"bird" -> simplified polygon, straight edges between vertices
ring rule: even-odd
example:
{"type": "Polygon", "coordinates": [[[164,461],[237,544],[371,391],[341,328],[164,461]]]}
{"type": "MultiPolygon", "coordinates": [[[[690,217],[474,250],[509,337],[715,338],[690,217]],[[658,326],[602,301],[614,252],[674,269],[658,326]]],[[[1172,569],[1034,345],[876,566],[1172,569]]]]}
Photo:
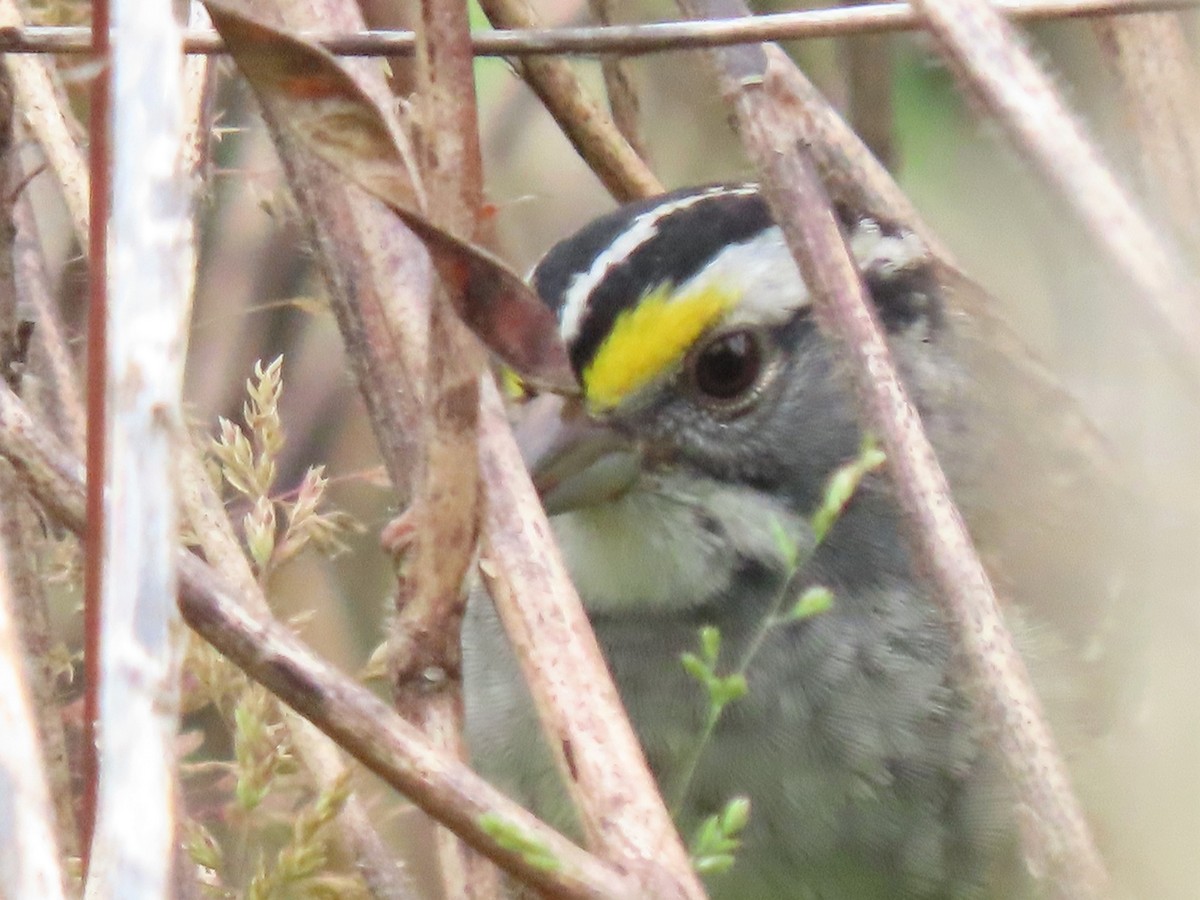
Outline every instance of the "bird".
{"type": "MultiPolygon", "coordinates": [[[[523,396],[515,411],[517,435],[571,574],[652,770],[686,837],[745,797],[749,811],[727,870],[706,877],[717,900],[1037,897],[1019,842],[1012,792],[937,601],[914,556],[892,489],[859,419],[848,364],[816,322],[811,295],[756,184],[724,183],[683,189],[620,207],[553,246],[533,269],[531,283],[555,317],[582,391],[579,397],[523,396]],[[824,531],[813,526],[836,473],[854,473],[855,486],[824,531]],[[704,673],[727,685],[744,677],[744,689],[715,705],[704,673]]],[[[1121,499],[1109,450],[1076,402],[996,317],[985,294],[905,226],[838,205],[838,220],[894,359],[999,590],[1014,632],[1057,725],[1082,736],[1101,730],[1114,702],[1106,636],[1121,589],[1107,528],[1121,499]]],[[[554,823],[571,828],[570,809],[492,605],[476,590],[468,603],[463,640],[467,733],[475,762],[487,777],[554,823]]]]}

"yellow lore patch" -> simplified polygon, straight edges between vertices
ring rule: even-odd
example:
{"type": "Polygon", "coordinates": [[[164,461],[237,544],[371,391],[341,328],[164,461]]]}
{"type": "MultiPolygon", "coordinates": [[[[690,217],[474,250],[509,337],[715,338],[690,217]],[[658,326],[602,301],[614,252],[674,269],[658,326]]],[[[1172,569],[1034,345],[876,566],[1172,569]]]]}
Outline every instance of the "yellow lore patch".
{"type": "Polygon", "coordinates": [[[515,401],[524,399],[528,394],[528,390],[524,380],[516,371],[505,365],[500,365],[499,370],[499,383],[502,391],[507,398],[515,401]]]}
{"type": "Polygon", "coordinates": [[[720,286],[710,285],[682,294],[673,293],[671,284],[664,284],[644,295],[637,305],[618,316],[610,332],[583,373],[583,388],[589,407],[596,411],[612,409],[634,392],[659,377],[680,360],[698,337],[712,326],[736,301],[736,295],[720,286]]]}

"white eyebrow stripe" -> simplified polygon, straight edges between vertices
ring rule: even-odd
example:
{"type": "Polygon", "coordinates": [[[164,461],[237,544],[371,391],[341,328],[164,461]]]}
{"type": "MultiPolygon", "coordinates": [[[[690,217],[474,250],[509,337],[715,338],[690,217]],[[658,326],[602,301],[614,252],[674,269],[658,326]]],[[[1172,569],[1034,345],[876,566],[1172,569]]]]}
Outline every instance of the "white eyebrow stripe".
{"type": "Polygon", "coordinates": [[[736,306],[724,317],[726,324],[748,323],[775,324],[783,321],[810,303],[809,291],[796,266],[779,227],[773,225],[748,240],[725,247],[691,279],[677,287],[677,293],[683,294],[713,285],[736,290],[738,298],[736,306]]]}
{"type": "Polygon", "coordinates": [[[722,185],[682,197],[676,200],[655,206],[632,220],[626,230],[619,234],[593,261],[589,269],[574,276],[565,292],[560,317],[560,335],[569,346],[578,335],[590,295],[614,267],[619,265],[657,235],[659,222],[671,215],[713,196],[725,194],[742,195],[755,193],[758,189],[751,184],[732,187],[722,185]]]}
{"type": "MultiPolygon", "coordinates": [[[[725,317],[725,326],[750,323],[761,324],[779,324],[811,304],[810,292],[799,271],[779,227],[773,225],[748,240],[726,246],[690,279],[677,287],[676,294],[687,294],[712,286],[737,289],[738,301],[725,317]]],[[[875,277],[888,280],[929,261],[929,254],[923,242],[912,232],[886,234],[875,220],[862,219],[849,231],[849,244],[856,266],[864,277],[875,277]]]]}
{"type": "Polygon", "coordinates": [[[929,261],[930,255],[922,240],[914,232],[904,231],[894,234],[885,233],[879,223],[869,218],[863,218],[849,232],[848,243],[859,269],[864,275],[891,278],[903,271],[915,268],[929,261]]]}

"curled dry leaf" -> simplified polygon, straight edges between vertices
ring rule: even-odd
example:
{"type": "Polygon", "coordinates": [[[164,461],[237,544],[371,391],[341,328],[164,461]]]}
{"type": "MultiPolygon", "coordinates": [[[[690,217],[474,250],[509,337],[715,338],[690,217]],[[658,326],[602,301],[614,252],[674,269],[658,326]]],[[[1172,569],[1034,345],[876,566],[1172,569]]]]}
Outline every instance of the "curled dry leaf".
{"type": "Polygon", "coordinates": [[[457,312],[490,351],[534,387],[569,394],[579,392],[553,316],[524,281],[495,255],[436,226],[421,210],[424,201],[409,174],[410,168],[381,110],[331,54],[313,43],[255,20],[224,3],[205,0],[212,21],[269,116],[310,151],[392,209],[423,240],[441,277],[454,288],[449,294],[463,302],[457,312]]]}

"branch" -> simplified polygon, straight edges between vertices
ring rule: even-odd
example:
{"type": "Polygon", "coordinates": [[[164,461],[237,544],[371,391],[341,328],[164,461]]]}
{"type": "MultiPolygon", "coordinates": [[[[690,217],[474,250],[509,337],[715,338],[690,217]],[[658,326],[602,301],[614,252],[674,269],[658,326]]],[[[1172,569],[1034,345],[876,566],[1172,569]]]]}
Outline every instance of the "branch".
{"type": "MultiPolygon", "coordinates": [[[[531,560],[557,559],[550,532],[506,427],[494,424],[480,442],[484,466],[502,441],[504,465],[493,468],[486,481],[494,509],[514,496],[524,505],[513,526],[522,532],[516,541],[503,534],[496,515],[484,521],[489,543],[502,549],[493,556],[492,582],[508,600],[520,593],[522,606],[507,621],[521,621],[529,678],[560,769],[566,776],[592,846],[638,881],[633,896],[702,896],[702,891],[657,792],[638,744],[627,724],[615,725],[605,734],[596,727],[622,721],[617,694],[590,631],[584,612],[560,562],[535,585],[540,596],[530,597],[510,585],[528,586],[531,560]],[[539,614],[554,620],[544,635],[536,624],[539,614]],[[577,658],[563,657],[563,648],[580,651],[577,658]],[[565,645],[558,642],[564,633],[571,636],[565,645]]],[[[393,435],[409,435],[421,411],[420,396],[426,373],[423,323],[428,315],[427,295],[428,273],[413,272],[412,260],[424,257],[399,240],[412,240],[389,213],[377,224],[391,226],[390,242],[356,227],[381,210],[329,169],[310,160],[277,125],[277,141],[318,248],[350,357],[357,365],[386,464],[397,485],[405,485],[407,457],[391,455],[393,435]],[[403,301],[396,316],[374,294],[399,298],[403,301]],[[380,315],[365,328],[365,313],[380,303],[380,315]],[[338,218],[325,215],[332,199],[346,206],[331,206],[338,218]],[[347,272],[365,273],[361,279],[347,278],[347,272]],[[396,413],[375,401],[393,402],[396,413]],[[391,372],[375,365],[393,364],[391,372]],[[396,272],[396,261],[407,270],[396,272]]],[[[383,94],[377,69],[358,82],[371,97],[383,94]]],[[[386,165],[373,174],[393,187],[406,174],[386,165]]],[[[345,7],[331,3],[321,11],[326,22],[345,19],[345,7]]],[[[371,124],[370,145],[378,148],[384,128],[371,124]]],[[[406,219],[428,235],[433,231],[410,213],[406,219]]]]}
{"type": "MultiPolygon", "coordinates": [[[[0,539],[0,558],[7,557],[7,588],[16,601],[9,610],[23,652],[25,665],[49,791],[55,814],[56,845],[70,856],[79,856],[79,840],[72,794],[71,772],[61,708],[55,689],[57,670],[51,658],[53,646],[46,586],[37,566],[43,528],[36,510],[15,473],[6,462],[0,465],[0,539]]],[[[22,378],[29,365],[29,347],[23,347],[21,304],[31,286],[34,292],[44,284],[25,285],[22,277],[29,274],[20,266],[32,254],[40,262],[40,253],[16,252],[17,229],[14,215],[19,205],[12,183],[19,168],[14,152],[14,92],[9,71],[0,67],[0,374],[16,391],[37,380],[22,378]]],[[[29,771],[20,777],[35,777],[29,771]]]]}
{"type": "MultiPolygon", "coordinates": [[[[644,895],[626,876],[574,845],[481,779],[467,767],[437,751],[416,730],[370,692],[316,657],[292,632],[274,620],[248,612],[253,601],[231,595],[219,573],[182,549],[178,556],[181,588],[179,602],[185,621],[214,646],[383,779],[508,872],[555,897],[624,899],[644,895]]],[[[44,509],[73,532],[81,533],[85,528],[82,468],[31,416],[10,389],[0,384],[0,455],[10,461],[44,509]]]]}
{"type": "MultiPolygon", "coordinates": [[[[9,71],[16,91],[17,105],[21,109],[59,184],[75,230],[75,235],[83,253],[88,254],[89,200],[89,181],[86,160],[72,134],[74,119],[65,112],[69,107],[56,88],[50,62],[16,55],[4,55],[4,63],[9,71]]],[[[20,10],[14,0],[0,0],[0,27],[10,34],[24,32],[20,10]]],[[[92,51],[90,29],[77,29],[83,32],[78,39],[81,51],[92,51]]]]}
{"type": "MultiPolygon", "coordinates": [[[[507,57],[573,54],[587,56],[603,53],[635,55],[770,41],[797,40],[923,29],[923,19],[905,2],[856,5],[838,9],[818,9],[739,18],[596,27],[513,29],[473,34],[472,45],[474,56],[507,57]]],[[[1155,12],[1194,10],[1200,0],[996,0],[997,11],[1014,21],[1029,22],[1136,15],[1155,12]]],[[[330,30],[307,30],[301,35],[340,56],[410,56],[416,53],[416,37],[412,31],[366,30],[360,25],[341,29],[327,21],[321,24],[330,30]]],[[[90,50],[88,29],[70,26],[0,28],[0,53],[87,54],[90,50]]],[[[226,52],[222,41],[212,32],[196,31],[186,36],[185,47],[187,53],[218,54],[226,52]]]]}
{"type": "MultiPolygon", "coordinates": [[[[0,540],[0,725],[4,738],[0,743],[0,780],[6,785],[0,793],[0,873],[6,896],[14,900],[60,900],[64,897],[63,879],[52,811],[30,699],[25,683],[26,649],[22,647],[14,615],[15,600],[8,575],[8,547],[0,540]]],[[[0,533],[8,529],[8,515],[13,511],[0,504],[0,533]]]]}
{"type": "Polygon", "coordinates": [[[1128,19],[1099,19],[1093,25],[1096,35],[1119,81],[1122,101],[1139,154],[1140,185],[1174,227],[1174,232],[1196,255],[1200,251],[1200,71],[1181,16],[1160,13],[1128,19]]]}
{"type": "Polygon", "coordinates": [[[480,568],[529,687],[544,731],[592,846],[626,870],[646,878],[638,895],[664,898],[677,896],[702,897],[703,893],[662,802],[617,695],[600,650],[551,534],[545,512],[529,481],[495,385],[488,379],[484,388],[480,440],[481,466],[487,494],[480,568]]]}
{"type": "Polygon", "coordinates": [[[184,431],[181,394],[194,250],[190,211],[190,187],[182,167],[186,121],[183,106],[181,32],[169,1],[113,0],[111,76],[113,104],[113,212],[111,224],[108,389],[111,395],[105,501],[99,740],[99,793],[86,898],[160,898],[170,893],[175,850],[175,742],[178,725],[178,611],[175,605],[178,520],[175,457],[184,431]]]}
{"type": "MultiPolygon", "coordinates": [[[[747,152],[759,170],[765,194],[813,297],[820,327],[841,346],[851,362],[865,428],[879,435],[887,453],[888,466],[918,560],[918,569],[928,573],[978,692],[983,717],[998,739],[1000,753],[1020,800],[1033,814],[1024,818],[1026,847],[1046,855],[1052,884],[1065,897],[1102,897],[1107,876],[1027,673],[1004,622],[993,587],[971,541],[930,442],[898,376],[889,351],[811,158],[784,71],[793,64],[776,48],[747,47],[713,53],[721,88],[731,105],[747,152]]],[[[681,0],[681,6],[695,16],[727,11],[741,2],[681,0]]]]}
{"type": "MultiPolygon", "coordinates": [[[[517,63],[518,71],[541,100],[582,158],[586,161],[612,195],[619,200],[631,200],[662,193],[662,186],[636,150],[626,139],[607,114],[586,92],[566,60],[555,58],[527,57],[517,63]]],[[[527,0],[481,0],[480,5],[493,25],[505,28],[537,29],[538,21],[527,0]]]]}
{"type": "MultiPolygon", "coordinates": [[[[479,404],[478,383],[485,364],[485,352],[454,311],[466,307],[467,282],[459,269],[436,265],[440,273],[429,310],[428,328],[430,353],[425,390],[422,449],[414,479],[413,502],[404,514],[413,538],[398,567],[397,609],[389,644],[389,664],[397,708],[448,756],[466,761],[460,631],[466,603],[465,583],[477,543],[479,498],[477,428],[479,404]]],[[[465,241],[476,241],[482,228],[483,177],[466,0],[426,0],[422,3],[417,97],[421,176],[428,189],[428,213],[434,224],[465,241]]],[[[464,845],[453,832],[438,828],[436,836],[439,866],[445,896],[484,900],[500,896],[498,872],[464,845]]]]}

